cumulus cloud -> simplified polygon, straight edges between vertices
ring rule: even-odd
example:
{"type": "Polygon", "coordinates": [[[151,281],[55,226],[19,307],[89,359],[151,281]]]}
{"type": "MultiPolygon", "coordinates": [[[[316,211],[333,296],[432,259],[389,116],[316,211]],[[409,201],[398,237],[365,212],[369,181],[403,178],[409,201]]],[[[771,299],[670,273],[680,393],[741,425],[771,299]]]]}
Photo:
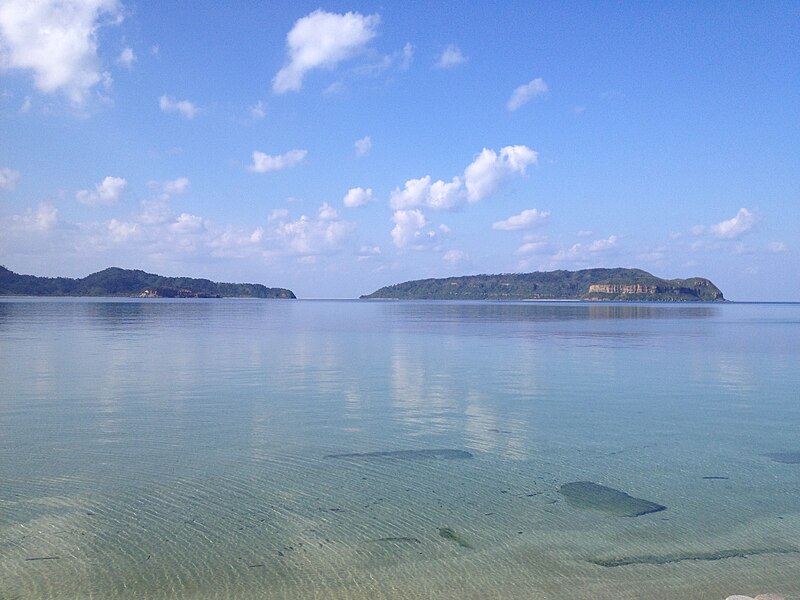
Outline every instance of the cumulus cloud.
{"type": "Polygon", "coordinates": [[[174,222],[169,225],[170,231],[180,234],[197,233],[205,231],[206,227],[202,217],[186,213],[182,213],[174,222]]]}
{"type": "Polygon", "coordinates": [[[425,235],[424,228],[428,226],[428,221],[422,212],[418,209],[411,210],[399,210],[395,211],[392,219],[395,225],[391,232],[391,236],[395,245],[399,248],[413,248],[418,249],[423,247],[430,236],[425,235]]]}
{"type": "Polygon", "coordinates": [[[454,209],[464,200],[461,178],[456,177],[449,183],[439,180],[432,183],[430,175],[422,178],[409,180],[405,183],[403,190],[397,188],[390,194],[390,204],[393,209],[397,210],[423,206],[439,210],[454,209]]]}
{"type": "Polygon", "coordinates": [[[379,246],[372,246],[364,245],[360,247],[358,252],[359,260],[365,260],[371,257],[380,255],[383,252],[379,246]]]}
{"type": "Polygon", "coordinates": [[[0,170],[0,190],[14,191],[16,185],[16,181],[19,179],[20,173],[17,171],[7,167],[2,167],[0,170]]]}
{"type": "Polygon", "coordinates": [[[445,252],[442,258],[443,262],[451,266],[455,266],[464,262],[468,259],[468,255],[464,251],[452,249],[445,252]]]}
{"type": "Polygon", "coordinates": [[[212,256],[218,257],[237,258],[244,258],[260,252],[265,235],[265,231],[263,227],[250,228],[241,226],[231,226],[226,227],[223,231],[217,233],[212,237],[208,243],[212,256]]]}
{"type": "Polygon", "coordinates": [[[489,149],[484,149],[473,162],[465,170],[465,183],[468,202],[478,202],[495,192],[505,178],[514,173],[524,174],[527,166],[538,163],[538,153],[523,145],[503,147],[499,153],[489,149]]]}
{"type": "Polygon", "coordinates": [[[722,239],[734,239],[738,238],[752,229],[755,224],[755,213],[745,208],[740,208],[737,214],[732,218],[710,226],[709,230],[713,236],[722,239]]]}
{"type": "Polygon", "coordinates": [[[447,69],[452,68],[466,62],[467,58],[462,53],[459,47],[455,45],[449,45],[442,53],[439,57],[435,65],[436,68],[443,69],[447,69]]]}
{"type": "Polygon", "coordinates": [[[278,156],[273,156],[257,151],[253,151],[253,164],[248,167],[249,171],[260,173],[270,172],[293,167],[297,165],[303,161],[307,154],[306,150],[295,149],[278,156]]]}
{"type": "Polygon", "coordinates": [[[318,219],[321,221],[330,221],[338,219],[338,212],[326,202],[323,203],[318,210],[318,219]]]}
{"type": "Polygon", "coordinates": [[[96,185],[94,190],[81,190],[76,193],[77,200],[82,203],[90,206],[111,205],[116,203],[127,188],[128,182],[124,178],[108,176],[101,182],[96,185]]]}
{"type": "Polygon", "coordinates": [[[162,186],[163,192],[170,195],[177,195],[185,193],[189,189],[190,181],[187,177],[180,177],[176,179],[165,181],[162,186]]]}
{"type": "Polygon", "coordinates": [[[531,239],[522,244],[515,252],[515,255],[523,256],[540,253],[548,248],[548,244],[546,240],[542,239],[531,239]]]}
{"type": "Polygon", "coordinates": [[[520,214],[512,216],[505,220],[493,223],[492,228],[496,230],[503,230],[507,231],[512,230],[529,229],[542,224],[550,217],[550,211],[540,211],[536,208],[532,209],[523,210],[520,214]]]}
{"type": "Polygon", "coordinates": [[[278,220],[282,220],[288,218],[289,214],[288,209],[283,208],[279,209],[273,209],[270,214],[267,220],[270,222],[278,220]]]}
{"type": "Polygon", "coordinates": [[[123,17],[118,0],[6,0],[0,4],[0,66],[11,69],[19,69],[32,72],[35,86],[43,93],[63,92],[73,104],[82,106],[95,84],[111,81],[108,74],[104,72],[97,54],[98,47],[97,32],[101,25],[120,23],[123,17]]]}
{"type": "Polygon", "coordinates": [[[496,191],[507,177],[515,173],[524,174],[527,166],[537,162],[539,154],[525,146],[520,145],[503,147],[499,152],[485,148],[465,170],[463,177],[454,177],[449,183],[442,180],[433,181],[430,176],[407,180],[402,189],[397,188],[390,194],[390,206],[396,210],[405,210],[417,207],[425,207],[437,210],[454,210],[465,203],[474,203],[484,199],[496,191]]]}
{"type": "Polygon", "coordinates": [[[354,208],[364,206],[373,201],[373,190],[370,188],[366,189],[359,187],[351,188],[346,194],[343,200],[344,205],[349,208],[354,208]]]}
{"type": "Polygon", "coordinates": [[[2,221],[2,228],[8,232],[13,233],[42,232],[51,230],[58,224],[58,209],[50,203],[43,202],[39,204],[35,210],[28,210],[24,215],[14,215],[2,221]]]}
{"type": "Polygon", "coordinates": [[[372,140],[370,136],[365,136],[354,143],[355,152],[357,157],[362,157],[369,153],[372,147],[372,140]]]}
{"type": "Polygon", "coordinates": [[[140,230],[137,224],[112,218],[107,227],[109,234],[111,240],[116,243],[123,243],[129,240],[134,239],[138,236],[140,230]]]}
{"type": "Polygon", "coordinates": [[[561,250],[553,257],[553,262],[558,263],[569,263],[579,265],[590,261],[598,255],[606,254],[617,247],[620,238],[616,235],[612,235],[607,238],[595,240],[589,243],[581,243],[575,244],[569,248],[561,250]]]}
{"type": "Polygon", "coordinates": [[[126,47],[121,52],[117,59],[117,63],[127,68],[131,68],[135,62],[136,62],[137,58],[132,48],[126,47]]]}
{"type": "Polygon", "coordinates": [[[529,82],[516,88],[513,92],[507,104],[508,111],[515,111],[533,98],[546,94],[548,90],[548,86],[544,80],[540,78],[536,78],[529,82]]]}
{"type": "MultiPolygon", "coordinates": [[[[276,257],[294,257],[304,261],[315,261],[339,252],[356,226],[340,218],[333,208],[324,203],[312,215],[290,220],[288,211],[275,212],[274,219],[262,225],[217,224],[196,213],[172,211],[166,196],[160,195],[142,202],[140,210],[132,214],[101,221],[63,222],[53,204],[44,203],[21,214],[0,218],[0,253],[8,259],[33,255],[57,260],[61,256],[77,254],[103,261],[124,261],[134,256],[144,264],[162,264],[166,260],[176,265],[186,258],[207,260],[213,258],[251,258],[255,260],[270,260],[276,257]]],[[[376,254],[381,252],[375,247],[372,252],[362,250],[361,254],[376,254]]]]}
{"type": "Polygon", "coordinates": [[[355,12],[340,14],[330,13],[319,9],[297,20],[287,36],[288,64],[277,73],[273,80],[273,91],[278,94],[301,89],[304,77],[308,71],[318,68],[333,69],[341,62],[350,58],[356,54],[371,40],[377,35],[377,27],[381,18],[377,15],[366,16],[355,12]]]}
{"type": "Polygon", "coordinates": [[[193,119],[201,110],[191,102],[187,100],[178,101],[173,98],[163,94],[159,99],[159,103],[160,109],[164,112],[176,112],[187,119],[193,119]]]}
{"type": "Polygon", "coordinates": [[[307,256],[311,256],[329,252],[338,249],[342,241],[347,238],[354,227],[352,223],[339,219],[335,211],[324,202],[318,211],[317,219],[303,215],[298,219],[288,222],[281,222],[276,229],[276,233],[284,248],[291,253],[307,256]]]}

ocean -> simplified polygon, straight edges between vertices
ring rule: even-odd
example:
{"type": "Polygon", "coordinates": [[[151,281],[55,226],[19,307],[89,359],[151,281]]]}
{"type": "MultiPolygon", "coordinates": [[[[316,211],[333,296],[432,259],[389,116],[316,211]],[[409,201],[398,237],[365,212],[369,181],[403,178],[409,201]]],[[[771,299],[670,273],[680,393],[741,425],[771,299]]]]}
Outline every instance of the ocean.
{"type": "Polygon", "coordinates": [[[731,594],[775,593],[800,600],[800,304],[623,304],[564,302],[443,302],[272,300],[156,300],[1,298],[0,313],[0,587],[1,599],[426,599],[430,598],[722,600],[731,594]]]}

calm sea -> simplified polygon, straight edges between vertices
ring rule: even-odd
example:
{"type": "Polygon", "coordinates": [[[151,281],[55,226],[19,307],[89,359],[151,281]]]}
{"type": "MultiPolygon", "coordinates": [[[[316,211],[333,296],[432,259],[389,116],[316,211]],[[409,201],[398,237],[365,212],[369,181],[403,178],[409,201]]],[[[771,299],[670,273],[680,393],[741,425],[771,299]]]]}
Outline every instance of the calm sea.
{"type": "Polygon", "coordinates": [[[430,598],[722,600],[729,594],[777,593],[800,599],[800,304],[648,304],[198,300],[2,299],[0,314],[0,599],[430,598]],[[621,517],[632,497],[663,505],[667,510],[621,517]],[[570,482],[592,482],[621,492],[604,495],[588,485],[583,499],[564,493],[570,482]]]}

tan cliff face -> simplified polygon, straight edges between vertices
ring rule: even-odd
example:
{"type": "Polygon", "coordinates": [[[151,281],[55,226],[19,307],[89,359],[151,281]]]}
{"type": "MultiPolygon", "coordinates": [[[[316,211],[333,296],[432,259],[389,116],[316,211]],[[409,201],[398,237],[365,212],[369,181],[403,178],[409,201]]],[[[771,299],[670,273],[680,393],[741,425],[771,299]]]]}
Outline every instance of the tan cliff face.
{"type": "Polygon", "coordinates": [[[589,293],[620,294],[651,294],[677,291],[677,288],[673,289],[669,289],[654,285],[634,284],[593,284],[589,286],[589,293]]]}
{"type": "Polygon", "coordinates": [[[712,285],[708,280],[697,278],[681,281],[682,285],[631,284],[613,283],[606,283],[590,284],[588,294],[601,294],[617,296],[632,295],[646,296],[665,295],[685,298],[686,296],[703,297],[707,300],[716,301],[724,301],[723,294],[712,285]]]}

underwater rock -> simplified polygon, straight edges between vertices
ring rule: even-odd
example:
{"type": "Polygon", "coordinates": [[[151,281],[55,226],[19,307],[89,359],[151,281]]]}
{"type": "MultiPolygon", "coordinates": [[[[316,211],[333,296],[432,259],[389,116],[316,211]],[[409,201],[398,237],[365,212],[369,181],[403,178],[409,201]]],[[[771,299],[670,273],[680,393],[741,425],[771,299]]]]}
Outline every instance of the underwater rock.
{"type": "Polygon", "coordinates": [[[740,595],[734,595],[726,597],[726,600],[756,600],[753,598],[748,596],[740,595]]]}
{"type": "Polygon", "coordinates": [[[784,596],[776,594],[766,593],[768,594],[760,594],[756,596],[754,600],[788,600],[784,596]]]}
{"type": "Polygon", "coordinates": [[[448,527],[438,527],[439,535],[442,537],[457,544],[462,547],[467,548],[473,548],[470,544],[455,532],[452,528],[448,527]]]}
{"type": "Polygon", "coordinates": [[[382,543],[407,543],[420,544],[421,542],[418,538],[414,537],[406,536],[397,536],[395,537],[385,537],[377,539],[371,541],[382,543]]]}
{"type": "Polygon", "coordinates": [[[424,449],[420,450],[406,450],[357,453],[331,454],[324,456],[325,459],[362,459],[387,458],[409,460],[434,459],[441,460],[464,459],[473,458],[473,455],[467,451],[455,449],[424,449]]]}
{"type": "Polygon", "coordinates": [[[763,455],[767,457],[776,462],[787,464],[800,464],[800,451],[795,451],[793,452],[783,452],[767,453],[763,455]]]}
{"type": "Polygon", "coordinates": [[[734,558],[744,558],[767,554],[785,554],[798,552],[797,549],[784,548],[772,549],[737,549],[712,552],[679,553],[662,555],[647,555],[632,557],[621,557],[602,559],[594,559],[589,562],[606,567],[615,567],[635,565],[661,565],[686,561],[713,561],[734,558]]]}
{"type": "Polygon", "coordinates": [[[650,513],[666,510],[667,507],[650,501],[633,497],[622,491],[591,482],[582,481],[564,484],[557,491],[564,496],[569,504],[577,508],[596,510],[615,516],[635,517],[650,513]]]}

